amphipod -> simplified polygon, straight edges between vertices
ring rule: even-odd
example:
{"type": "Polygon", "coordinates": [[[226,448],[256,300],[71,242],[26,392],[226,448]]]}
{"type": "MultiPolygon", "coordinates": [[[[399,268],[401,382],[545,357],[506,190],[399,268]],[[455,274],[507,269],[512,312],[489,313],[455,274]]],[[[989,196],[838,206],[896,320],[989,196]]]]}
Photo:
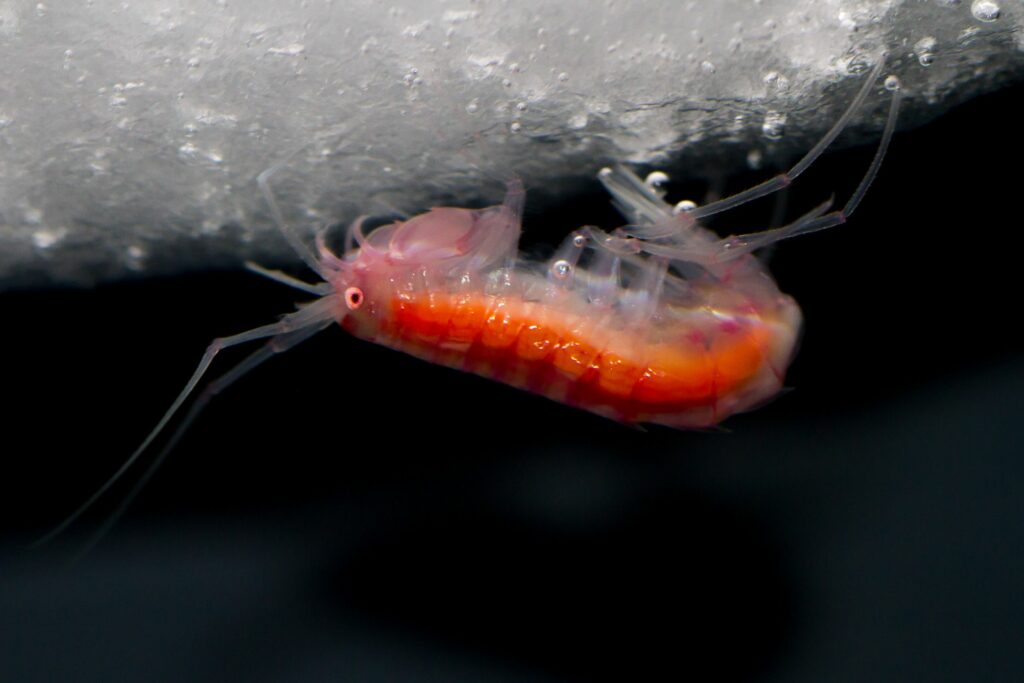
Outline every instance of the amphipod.
{"type": "Polygon", "coordinates": [[[630,224],[609,234],[589,227],[570,234],[547,263],[528,263],[516,254],[525,192],[518,182],[511,182],[503,204],[485,209],[437,208],[405,222],[396,222],[364,235],[359,220],[350,228],[350,248],[339,258],[318,241],[318,255],[311,263],[329,284],[328,294],[313,307],[357,337],[397,349],[428,361],[479,374],[626,423],[652,423],[678,428],[708,427],[733,414],[756,406],[780,391],[801,327],[801,313],[794,299],[780,292],[767,270],[752,252],[779,240],[843,223],[853,212],[879,168],[894,128],[899,103],[895,76],[885,82],[894,95],[878,152],[858,188],[843,209],[829,213],[827,203],[787,227],[723,239],[698,224],[699,219],[785,187],[811,164],[840,132],[867,96],[883,65],[878,63],[848,110],[832,129],[793,169],[742,193],[689,211],[676,211],[630,171],[621,167],[603,169],[598,177],[630,224]]]}
{"type": "Polygon", "coordinates": [[[141,456],[190,396],[220,350],[254,340],[270,338],[260,349],[204,390],[165,447],[159,461],[210,398],[264,360],[299,343],[334,322],[353,335],[433,362],[482,375],[628,424],[651,423],[677,428],[705,428],[766,401],[780,390],[801,326],[801,312],[794,299],[782,293],[753,252],[780,240],[838,225],[851,216],[877,172],[894,130],[899,104],[899,83],[893,75],[884,80],[892,99],[879,147],[862,181],[842,210],[829,211],[828,202],[788,226],[723,239],[701,226],[698,220],[784,188],[810,166],[843,129],[868,96],[883,66],[880,60],[844,114],[819,143],[788,171],[736,195],[699,207],[677,210],[624,167],[602,169],[598,177],[629,224],[608,234],[590,226],[570,234],[547,263],[530,263],[517,254],[525,192],[519,181],[510,182],[502,205],[477,210],[444,207],[364,233],[361,218],[350,227],[343,256],[330,251],[321,232],[313,250],[286,224],[268,185],[272,169],[260,175],[259,185],[284,236],[323,283],[311,284],[252,265],[254,271],[319,297],[272,324],[213,341],[186,386],[147,438],[105,485],[49,536],[60,532],[94,502],[141,456]]]}

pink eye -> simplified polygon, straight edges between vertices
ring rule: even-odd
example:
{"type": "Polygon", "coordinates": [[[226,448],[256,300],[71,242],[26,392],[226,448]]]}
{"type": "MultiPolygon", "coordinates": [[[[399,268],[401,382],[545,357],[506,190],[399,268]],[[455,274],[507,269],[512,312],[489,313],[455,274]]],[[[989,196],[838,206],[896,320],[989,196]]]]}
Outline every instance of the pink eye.
{"type": "Polygon", "coordinates": [[[348,287],[344,293],[346,304],[350,310],[355,310],[359,308],[363,302],[364,296],[362,290],[357,287],[348,287]]]}

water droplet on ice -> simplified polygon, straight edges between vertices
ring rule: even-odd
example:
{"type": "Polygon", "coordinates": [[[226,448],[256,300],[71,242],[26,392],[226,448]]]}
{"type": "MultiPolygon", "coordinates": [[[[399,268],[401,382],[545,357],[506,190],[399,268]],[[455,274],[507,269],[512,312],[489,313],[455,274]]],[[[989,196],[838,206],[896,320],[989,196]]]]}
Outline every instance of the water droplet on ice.
{"type": "Polygon", "coordinates": [[[914,49],[918,56],[919,63],[923,66],[930,66],[934,61],[933,51],[937,42],[935,38],[931,36],[925,36],[915,43],[914,49]]]}
{"type": "Polygon", "coordinates": [[[998,19],[1001,11],[998,4],[992,0],[973,0],[971,7],[971,13],[977,20],[985,22],[992,22],[998,19]]]}

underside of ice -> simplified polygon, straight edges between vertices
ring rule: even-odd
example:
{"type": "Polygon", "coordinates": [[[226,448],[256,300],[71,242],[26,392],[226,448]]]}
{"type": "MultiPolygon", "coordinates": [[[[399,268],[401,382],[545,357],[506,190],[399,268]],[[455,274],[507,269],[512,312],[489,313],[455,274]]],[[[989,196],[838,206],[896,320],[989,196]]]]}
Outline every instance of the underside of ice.
{"type": "MultiPolygon", "coordinates": [[[[0,1],[0,182],[0,281],[9,287],[56,283],[82,285],[138,273],[161,273],[234,264],[253,257],[279,261],[289,258],[255,183],[258,173],[276,166],[271,185],[288,219],[310,231],[319,223],[345,222],[363,213],[418,212],[437,204],[478,205],[501,197],[503,180],[517,174],[540,206],[575,188],[610,162],[638,163],[692,176],[726,172],[756,162],[775,165],[812,146],[849,103],[870,65],[886,54],[886,72],[900,76],[906,101],[901,128],[931,119],[961,101],[1019,78],[1024,62],[1024,7],[1018,2],[866,0],[723,0],[711,2],[563,0],[559,2],[304,0],[224,0],[37,2],[0,1]]],[[[881,82],[846,139],[875,140],[885,115],[881,82]]]]}

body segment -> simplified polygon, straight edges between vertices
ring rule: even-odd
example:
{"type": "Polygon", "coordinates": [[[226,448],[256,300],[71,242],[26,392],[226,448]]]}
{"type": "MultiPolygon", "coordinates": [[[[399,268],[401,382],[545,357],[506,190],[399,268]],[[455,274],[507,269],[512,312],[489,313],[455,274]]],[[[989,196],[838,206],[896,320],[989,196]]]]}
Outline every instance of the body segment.
{"type": "Polygon", "coordinates": [[[791,299],[780,295],[773,309],[762,314],[706,309],[673,312],[657,323],[641,328],[627,326],[614,310],[596,308],[572,292],[556,300],[526,300],[522,297],[475,291],[449,294],[426,290],[394,294],[377,315],[375,330],[342,322],[351,332],[425,360],[472,372],[625,422],[655,422],[680,427],[706,426],[774,394],[781,384],[799,328],[799,310],[791,299]]]}

